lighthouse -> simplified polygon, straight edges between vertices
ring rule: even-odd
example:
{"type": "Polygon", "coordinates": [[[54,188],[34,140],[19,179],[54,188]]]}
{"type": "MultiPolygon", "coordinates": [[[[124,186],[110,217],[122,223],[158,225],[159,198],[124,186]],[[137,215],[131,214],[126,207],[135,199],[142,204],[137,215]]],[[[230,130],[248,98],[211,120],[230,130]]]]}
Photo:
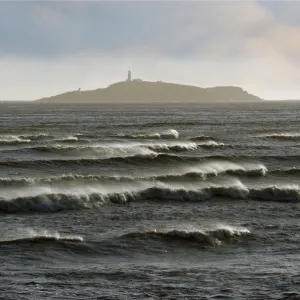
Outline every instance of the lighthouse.
{"type": "Polygon", "coordinates": [[[130,82],[131,82],[131,72],[129,69],[128,74],[127,81],[130,82]]]}

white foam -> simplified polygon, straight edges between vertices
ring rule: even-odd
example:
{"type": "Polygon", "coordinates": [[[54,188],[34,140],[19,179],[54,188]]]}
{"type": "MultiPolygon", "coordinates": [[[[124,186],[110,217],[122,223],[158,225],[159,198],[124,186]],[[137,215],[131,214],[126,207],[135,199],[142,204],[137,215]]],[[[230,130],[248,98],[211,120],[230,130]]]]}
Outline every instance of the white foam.
{"type": "Polygon", "coordinates": [[[139,143],[99,143],[84,145],[75,145],[73,146],[62,144],[57,143],[48,147],[38,147],[34,149],[41,150],[46,150],[54,155],[61,156],[61,155],[70,157],[83,158],[97,159],[98,158],[105,159],[117,157],[132,157],[138,155],[145,155],[156,156],[157,153],[139,143]]]}
{"type": "Polygon", "coordinates": [[[21,136],[13,135],[0,135],[0,142],[13,142],[28,143],[32,141],[30,139],[26,139],[19,137],[21,136]]]}
{"type": "Polygon", "coordinates": [[[168,172],[162,172],[157,174],[157,176],[182,176],[186,174],[190,174],[192,173],[197,174],[203,178],[207,178],[207,176],[218,176],[218,175],[230,172],[236,173],[237,175],[241,174],[255,174],[265,176],[268,170],[263,164],[257,163],[238,163],[227,161],[212,161],[197,163],[192,166],[182,166],[168,172]]]}
{"type": "Polygon", "coordinates": [[[214,148],[212,147],[222,147],[227,146],[223,143],[217,142],[213,140],[205,140],[207,141],[203,141],[197,142],[197,145],[200,146],[204,147],[205,146],[214,148]]]}
{"type": "Polygon", "coordinates": [[[25,187],[18,189],[2,189],[2,200],[0,200],[0,210],[5,211],[28,211],[32,210],[50,212],[65,209],[73,209],[88,208],[101,205],[108,202],[119,202],[123,203],[129,201],[143,199],[183,200],[199,201],[209,199],[214,196],[218,196],[234,198],[245,198],[247,191],[243,184],[236,180],[219,185],[211,183],[210,185],[201,186],[189,183],[187,184],[166,184],[161,182],[145,181],[136,181],[124,183],[119,182],[113,184],[79,185],[63,186],[59,187],[43,186],[25,187]]]}
{"type": "Polygon", "coordinates": [[[162,237],[178,239],[187,240],[202,243],[206,245],[218,246],[225,242],[230,242],[233,238],[241,236],[248,236],[252,233],[248,229],[243,227],[225,226],[221,225],[217,227],[206,227],[179,225],[181,226],[175,225],[177,226],[167,226],[164,228],[151,229],[147,231],[143,231],[131,232],[124,235],[126,237],[131,237],[136,238],[148,236],[149,237],[162,237]]]}
{"type": "Polygon", "coordinates": [[[211,174],[216,175],[230,171],[241,171],[245,172],[258,171],[256,170],[261,171],[262,175],[266,175],[267,171],[267,168],[262,164],[249,163],[241,164],[233,162],[227,161],[212,161],[208,162],[205,162],[198,165],[190,169],[187,169],[191,172],[202,172],[205,176],[207,173],[207,175],[211,174]]]}
{"type": "Polygon", "coordinates": [[[193,142],[185,141],[167,141],[163,142],[159,142],[147,143],[143,143],[143,145],[152,149],[156,151],[173,151],[171,150],[178,151],[187,151],[196,150],[197,148],[197,144],[193,142]]]}
{"type": "Polygon", "coordinates": [[[169,130],[164,131],[160,133],[161,138],[162,137],[166,137],[171,136],[169,137],[179,138],[179,132],[177,130],[173,129],[169,129],[169,130]]]}
{"type": "Polygon", "coordinates": [[[281,132],[277,133],[267,133],[259,135],[258,135],[259,137],[276,138],[295,138],[300,137],[300,133],[298,132],[281,132]]]}
{"type": "Polygon", "coordinates": [[[56,137],[55,141],[78,141],[78,137],[70,135],[70,136],[63,137],[57,138],[56,137]]]}
{"type": "Polygon", "coordinates": [[[177,130],[173,129],[169,129],[161,132],[138,133],[128,137],[139,138],[159,139],[162,138],[173,138],[178,139],[179,137],[179,133],[177,130]]]}
{"type": "Polygon", "coordinates": [[[18,229],[5,235],[5,239],[1,240],[0,239],[0,243],[3,242],[10,242],[26,240],[48,239],[61,240],[75,241],[82,242],[84,241],[83,237],[79,235],[67,234],[60,234],[59,232],[52,230],[43,229],[25,228],[18,228],[18,229]]]}

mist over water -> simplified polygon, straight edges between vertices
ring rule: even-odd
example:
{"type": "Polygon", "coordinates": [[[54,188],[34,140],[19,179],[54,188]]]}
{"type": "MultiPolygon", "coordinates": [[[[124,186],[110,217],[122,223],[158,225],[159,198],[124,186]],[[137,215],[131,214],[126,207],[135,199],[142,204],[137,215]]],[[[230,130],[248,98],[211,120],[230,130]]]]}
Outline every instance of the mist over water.
{"type": "Polygon", "coordinates": [[[0,127],[0,196],[1,232],[0,241],[1,277],[0,288],[5,299],[165,299],[300,299],[299,251],[300,167],[300,106],[298,102],[265,103],[244,103],[187,105],[133,105],[121,106],[97,105],[1,104],[0,127]]]}

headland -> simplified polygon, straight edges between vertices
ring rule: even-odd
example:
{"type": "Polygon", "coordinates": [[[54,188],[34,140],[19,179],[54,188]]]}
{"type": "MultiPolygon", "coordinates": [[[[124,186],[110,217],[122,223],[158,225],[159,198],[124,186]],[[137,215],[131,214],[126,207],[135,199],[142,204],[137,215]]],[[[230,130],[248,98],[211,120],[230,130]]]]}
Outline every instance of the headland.
{"type": "Polygon", "coordinates": [[[157,82],[143,81],[140,79],[135,79],[131,80],[131,73],[128,71],[128,77],[126,81],[115,83],[107,87],[93,90],[83,91],[79,89],[75,91],[71,91],[61,94],[36,100],[40,102],[63,103],[173,103],[222,102],[243,102],[260,101],[263,99],[251,94],[239,87],[231,86],[220,86],[208,88],[170,83],[158,81],[157,82]]]}

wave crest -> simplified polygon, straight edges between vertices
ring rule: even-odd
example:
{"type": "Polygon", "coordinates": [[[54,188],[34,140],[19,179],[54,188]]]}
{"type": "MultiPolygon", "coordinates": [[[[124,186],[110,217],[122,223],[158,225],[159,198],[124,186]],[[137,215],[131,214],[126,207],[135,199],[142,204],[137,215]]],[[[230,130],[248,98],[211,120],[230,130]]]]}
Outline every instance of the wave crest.
{"type": "Polygon", "coordinates": [[[281,202],[281,201],[285,202],[287,201],[296,202],[300,201],[300,187],[297,185],[288,185],[284,186],[270,186],[257,189],[249,189],[249,198],[260,200],[264,200],[275,201],[281,202]]]}
{"type": "Polygon", "coordinates": [[[194,186],[187,187],[174,185],[174,186],[160,182],[145,182],[138,185],[118,187],[111,190],[104,188],[108,191],[102,191],[103,187],[92,189],[86,189],[83,194],[77,194],[82,189],[71,189],[66,192],[61,192],[64,190],[56,189],[57,193],[44,193],[45,189],[38,189],[37,192],[42,194],[23,197],[9,198],[0,200],[0,211],[7,213],[28,212],[36,211],[43,212],[55,212],[63,210],[76,210],[99,207],[107,203],[113,203],[124,204],[128,202],[144,200],[163,201],[194,201],[199,202],[215,198],[240,199],[248,199],[268,201],[289,201],[300,202],[300,190],[299,186],[270,186],[259,188],[248,188],[239,181],[235,180],[227,185],[218,186],[213,184],[207,187],[198,188],[194,186]],[[73,190],[74,193],[68,192],[73,190]]]}
{"type": "Polygon", "coordinates": [[[190,142],[179,142],[177,143],[166,143],[148,144],[150,145],[145,144],[147,147],[148,148],[154,151],[171,151],[175,152],[188,151],[196,150],[198,147],[196,143],[190,142]]]}
{"type": "Polygon", "coordinates": [[[39,230],[30,229],[26,230],[22,230],[22,234],[16,237],[9,238],[2,240],[0,240],[0,245],[19,244],[31,243],[40,244],[50,243],[57,242],[83,242],[83,238],[81,236],[77,235],[64,235],[57,232],[50,231],[46,230],[39,230]]]}
{"type": "Polygon", "coordinates": [[[8,199],[0,199],[0,211],[7,213],[28,212],[36,211],[43,212],[56,212],[64,210],[76,210],[97,207],[107,203],[117,203],[122,204],[133,201],[144,200],[161,200],[166,201],[170,200],[179,201],[203,201],[211,198],[215,196],[228,197],[233,199],[240,198],[245,198],[247,195],[247,188],[237,181],[234,186],[224,186],[220,187],[212,186],[207,188],[197,189],[186,189],[182,187],[174,187],[161,183],[157,183],[151,187],[148,186],[153,184],[150,182],[140,187],[135,188],[130,191],[118,192],[94,192],[82,194],[60,193],[44,193],[36,195],[23,197],[19,197],[8,199]]]}
{"type": "Polygon", "coordinates": [[[214,229],[206,230],[189,230],[173,229],[165,231],[158,231],[156,230],[144,232],[133,232],[123,235],[123,237],[128,238],[151,238],[172,239],[182,241],[182,240],[186,241],[195,242],[203,245],[212,246],[217,246],[224,242],[230,242],[238,237],[242,237],[251,235],[251,233],[248,229],[244,228],[236,228],[227,226],[222,228],[222,226],[214,229]]]}
{"type": "Polygon", "coordinates": [[[18,144],[29,143],[32,141],[28,138],[27,138],[15,135],[0,135],[0,144],[5,145],[11,145],[18,144]]]}
{"type": "Polygon", "coordinates": [[[179,133],[177,130],[173,129],[169,129],[164,131],[158,132],[154,132],[150,133],[144,132],[133,134],[123,135],[118,136],[121,137],[136,139],[173,139],[171,138],[178,139],[179,137],[179,133]]]}
{"type": "Polygon", "coordinates": [[[6,200],[4,199],[0,200],[0,211],[7,213],[30,212],[40,212],[51,213],[66,210],[77,210],[98,207],[104,204],[109,202],[118,203],[125,203],[136,199],[136,195],[134,193],[126,192],[124,193],[115,193],[107,194],[95,193],[79,195],[75,194],[66,194],[62,193],[54,194],[41,194],[36,196],[20,197],[15,198],[6,200]]]}
{"type": "Polygon", "coordinates": [[[131,157],[139,155],[155,155],[156,153],[141,144],[100,144],[96,145],[84,146],[75,145],[73,146],[69,146],[57,144],[58,145],[44,146],[39,146],[35,147],[27,148],[35,151],[67,156],[74,157],[100,158],[104,159],[122,157],[131,157]]]}
{"type": "Polygon", "coordinates": [[[300,168],[293,167],[295,168],[285,169],[278,169],[270,171],[271,174],[280,175],[300,175],[300,168]]]}
{"type": "Polygon", "coordinates": [[[57,142],[76,142],[80,139],[76,136],[73,136],[71,135],[69,136],[57,138],[54,140],[57,142]]]}
{"type": "Polygon", "coordinates": [[[220,142],[217,142],[213,140],[205,140],[207,141],[202,141],[200,144],[199,142],[197,143],[198,147],[211,149],[212,148],[220,148],[229,147],[233,147],[232,145],[228,145],[220,142]]]}
{"type": "Polygon", "coordinates": [[[280,140],[284,141],[295,140],[300,140],[300,133],[276,133],[272,134],[265,134],[261,136],[261,137],[269,139],[280,140]]]}

